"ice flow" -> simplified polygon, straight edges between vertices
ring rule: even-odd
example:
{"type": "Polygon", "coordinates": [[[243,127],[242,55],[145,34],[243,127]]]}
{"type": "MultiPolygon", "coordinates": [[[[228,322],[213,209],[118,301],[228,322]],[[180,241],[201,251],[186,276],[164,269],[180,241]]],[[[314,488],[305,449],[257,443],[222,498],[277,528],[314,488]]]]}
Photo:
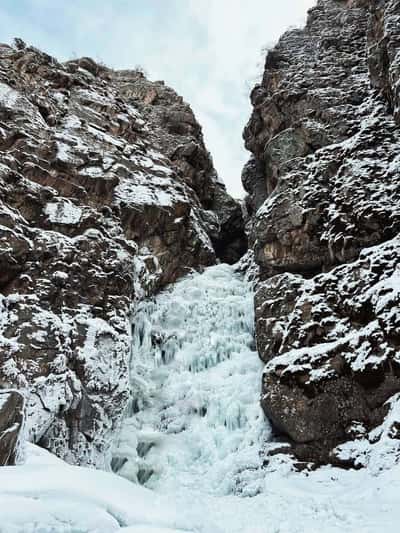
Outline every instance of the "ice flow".
{"type": "Polygon", "coordinates": [[[189,489],[212,494],[235,494],[252,495],[258,491],[257,479],[260,479],[260,447],[270,432],[259,405],[259,395],[262,367],[254,347],[253,287],[230,265],[216,265],[200,273],[191,274],[152,300],[141,302],[133,320],[133,337],[131,367],[132,403],[113,456],[113,468],[121,475],[133,481],[164,492],[189,489]]]}

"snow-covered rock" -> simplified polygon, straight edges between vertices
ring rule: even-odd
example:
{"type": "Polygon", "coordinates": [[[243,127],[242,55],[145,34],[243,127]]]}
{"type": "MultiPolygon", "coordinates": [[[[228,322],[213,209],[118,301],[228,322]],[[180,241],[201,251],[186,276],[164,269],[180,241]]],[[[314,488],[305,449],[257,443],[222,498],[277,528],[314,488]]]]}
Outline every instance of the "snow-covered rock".
{"type": "Polygon", "coordinates": [[[240,208],[227,194],[217,175],[203,141],[201,129],[188,105],[171,89],[160,82],[151,82],[137,71],[114,71],[85,58],[63,63],[18,40],[17,46],[0,45],[0,376],[4,386],[23,389],[27,399],[27,431],[30,439],[46,447],[72,463],[106,466],[110,447],[129,397],[128,365],[131,333],[130,316],[133,302],[177,279],[191,270],[214,264],[218,255],[237,259],[246,247],[240,208]],[[226,234],[226,222],[233,218],[236,231],[232,238],[226,234]]]}
{"type": "Polygon", "coordinates": [[[400,391],[398,365],[399,349],[399,301],[400,161],[400,136],[398,106],[400,79],[400,5],[398,1],[375,2],[371,0],[338,1],[320,0],[309,12],[306,28],[288,31],[267,55],[263,80],[252,92],[253,113],[244,133],[246,144],[253,156],[243,173],[244,186],[249,191],[250,238],[262,280],[256,295],[256,329],[259,354],[267,364],[264,375],[262,404],[278,428],[290,438],[297,456],[304,461],[326,462],[337,460],[330,452],[336,445],[354,437],[352,428],[361,426],[366,434],[381,425],[387,412],[389,398],[400,391]]]}
{"type": "MultiPolygon", "coordinates": [[[[400,325],[400,240],[396,238],[388,242],[362,251],[358,261],[337,267],[329,272],[304,280],[301,276],[292,274],[280,275],[260,284],[256,296],[257,343],[259,351],[266,364],[263,380],[263,407],[273,422],[293,440],[297,456],[305,461],[336,462],[335,456],[329,452],[337,443],[368,433],[381,423],[388,410],[387,400],[400,390],[399,353],[396,340],[400,325]]],[[[399,438],[395,431],[393,439],[399,438]]]]}

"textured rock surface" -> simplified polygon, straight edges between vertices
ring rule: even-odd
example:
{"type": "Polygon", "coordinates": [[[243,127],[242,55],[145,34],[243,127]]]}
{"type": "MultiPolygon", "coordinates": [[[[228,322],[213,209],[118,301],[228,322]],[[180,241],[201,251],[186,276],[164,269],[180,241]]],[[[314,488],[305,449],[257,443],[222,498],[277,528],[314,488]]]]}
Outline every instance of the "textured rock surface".
{"type": "Polygon", "coordinates": [[[19,457],[21,440],[22,440],[22,433],[24,426],[24,397],[17,391],[2,390],[0,393],[0,466],[15,465],[19,457]]]}
{"type": "Polygon", "coordinates": [[[212,264],[217,260],[213,244],[218,242],[218,255],[235,260],[242,252],[245,242],[240,208],[228,195],[219,181],[203,141],[201,129],[188,105],[176,93],[161,82],[151,83],[138,71],[112,71],[86,58],[61,64],[51,57],[17,40],[15,47],[0,44],[0,378],[4,385],[26,389],[29,437],[71,462],[101,466],[106,463],[108,449],[127,402],[129,391],[127,366],[130,349],[129,313],[132,301],[173,281],[191,269],[212,264]]]}
{"type": "Polygon", "coordinates": [[[368,30],[368,39],[369,51],[368,58],[371,81],[372,85],[381,91],[389,104],[389,108],[398,124],[400,124],[400,65],[399,4],[399,0],[389,0],[372,2],[370,6],[371,13],[368,30]]]}
{"type": "Polygon", "coordinates": [[[399,354],[400,297],[399,293],[400,167],[399,91],[400,85],[400,1],[360,1],[319,0],[317,6],[310,10],[306,29],[289,31],[268,54],[263,81],[252,92],[253,113],[244,133],[246,145],[253,155],[243,174],[244,185],[249,194],[247,203],[253,213],[251,241],[262,278],[256,297],[257,342],[260,356],[267,364],[263,380],[263,408],[279,429],[291,439],[295,453],[301,460],[321,462],[338,460],[332,448],[353,436],[355,424],[365,436],[382,421],[389,408],[385,402],[400,389],[398,362],[399,354]]]}

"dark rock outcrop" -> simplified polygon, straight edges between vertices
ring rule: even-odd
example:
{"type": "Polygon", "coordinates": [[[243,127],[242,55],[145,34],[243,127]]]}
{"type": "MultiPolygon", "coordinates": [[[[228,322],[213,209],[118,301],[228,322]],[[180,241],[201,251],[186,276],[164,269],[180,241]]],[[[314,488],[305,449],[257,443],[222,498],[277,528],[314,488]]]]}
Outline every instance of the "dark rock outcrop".
{"type": "Polygon", "coordinates": [[[268,54],[262,83],[252,91],[253,113],[244,133],[247,148],[253,153],[243,175],[244,186],[249,193],[248,204],[252,213],[250,240],[262,275],[256,296],[257,343],[261,358],[267,363],[263,380],[262,406],[279,430],[288,436],[299,459],[319,463],[336,462],[334,448],[350,438],[355,423],[364,428],[365,434],[380,424],[388,411],[387,401],[400,390],[399,371],[399,295],[400,166],[399,90],[400,84],[400,1],[339,0],[319,0],[316,7],[310,10],[306,29],[288,31],[268,54]]]}
{"type": "Polygon", "coordinates": [[[0,466],[15,465],[19,457],[21,442],[23,436],[22,433],[24,425],[24,398],[18,391],[12,390],[0,390],[0,466]]]}
{"type": "Polygon", "coordinates": [[[130,349],[130,314],[133,301],[159,289],[191,270],[214,264],[218,256],[235,261],[243,251],[244,229],[239,205],[228,196],[213,167],[212,160],[204,144],[201,129],[188,105],[176,93],[161,82],[150,82],[139,71],[113,71],[87,58],[62,63],[18,40],[14,47],[0,44],[0,378],[7,386],[27,389],[27,431],[30,438],[71,462],[101,466],[107,462],[107,453],[129,397],[128,364],[130,349]],[[225,236],[232,226],[236,232],[234,238],[225,236]]]}

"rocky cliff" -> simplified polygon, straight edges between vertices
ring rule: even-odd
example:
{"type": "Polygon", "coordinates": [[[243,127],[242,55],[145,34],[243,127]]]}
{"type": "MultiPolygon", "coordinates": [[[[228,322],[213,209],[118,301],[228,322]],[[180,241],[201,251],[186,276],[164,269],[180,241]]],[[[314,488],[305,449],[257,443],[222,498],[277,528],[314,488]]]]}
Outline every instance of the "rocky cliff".
{"type": "Polygon", "coordinates": [[[129,397],[128,368],[130,349],[132,302],[156,291],[191,270],[213,264],[219,259],[234,263],[246,249],[241,208],[226,192],[224,185],[219,181],[210,156],[204,145],[201,129],[188,105],[171,89],[162,82],[151,82],[139,71],[114,71],[87,58],[62,63],[17,39],[14,46],[0,45],[0,379],[2,389],[17,388],[25,392],[28,437],[72,463],[105,466],[110,445],[129,397]]]}
{"type": "Polygon", "coordinates": [[[260,357],[266,364],[263,380],[262,406],[267,415],[290,442],[292,452],[302,461],[320,463],[332,462],[348,466],[366,464],[378,440],[398,439],[398,422],[392,413],[400,387],[400,76],[400,2],[395,0],[320,0],[309,12],[306,28],[287,32],[267,55],[263,80],[251,93],[253,112],[244,132],[245,144],[253,155],[243,172],[243,183],[248,193],[247,204],[251,216],[250,239],[262,277],[255,297],[257,342],[260,357]],[[381,426],[390,411],[391,422],[381,426]],[[358,445],[342,444],[355,439],[358,445]]]}

